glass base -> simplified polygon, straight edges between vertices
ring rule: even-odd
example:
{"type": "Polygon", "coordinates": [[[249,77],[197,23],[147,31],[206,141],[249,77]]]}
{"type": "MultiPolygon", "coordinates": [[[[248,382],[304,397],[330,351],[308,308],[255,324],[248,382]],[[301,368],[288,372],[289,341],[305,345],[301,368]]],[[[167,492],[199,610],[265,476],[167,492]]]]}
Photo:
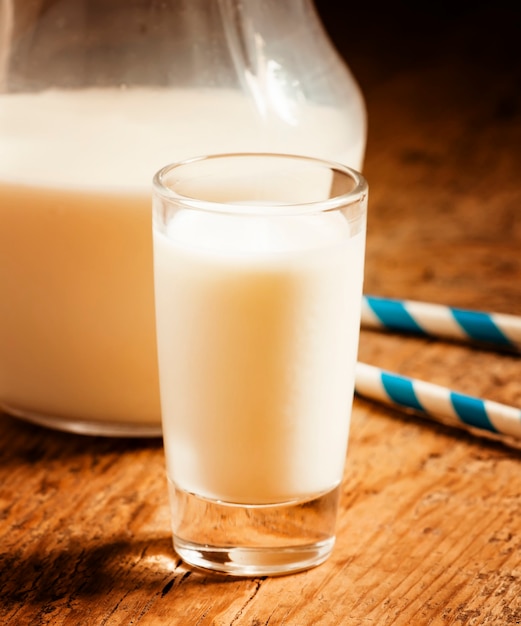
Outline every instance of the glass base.
{"type": "Polygon", "coordinates": [[[37,425],[56,430],[78,434],[94,436],[119,437],[158,437],[162,436],[162,429],[160,424],[140,424],[107,422],[83,420],[79,419],[55,417],[18,409],[2,404],[0,408],[2,411],[12,416],[37,425]]]}
{"type": "Polygon", "coordinates": [[[335,529],[339,495],[339,486],[314,498],[270,505],[238,505],[209,500],[181,490],[169,481],[174,549],[188,565],[237,576],[257,576],[289,574],[321,564],[329,557],[335,542],[335,529]]]}

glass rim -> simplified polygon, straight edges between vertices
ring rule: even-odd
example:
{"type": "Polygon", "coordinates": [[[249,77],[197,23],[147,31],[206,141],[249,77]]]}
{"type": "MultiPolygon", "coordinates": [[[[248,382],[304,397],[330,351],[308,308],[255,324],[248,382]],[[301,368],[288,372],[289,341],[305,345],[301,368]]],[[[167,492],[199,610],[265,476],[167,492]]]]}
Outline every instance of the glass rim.
{"type": "Polygon", "coordinates": [[[259,215],[268,213],[278,215],[288,215],[316,213],[338,210],[348,206],[363,202],[366,198],[368,193],[368,185],[364,176],[358,171],[337,161],[316,157],[297,154],[264,152],[232,152],[202,155],[180,160],[167,164],[157,171],[153,178],[153,189],[155,194],[165,200],[177,203],[184,208],[222,214],[224,213],[240,215],[248,214],[253,215],[259,215]],[[335,195],[330,198],[312,201],[308,203],[265,203],[255,204],[216,202],[184,195],[174,190],[165,183],[166,176],[175,170],[194,163],[213,160],[222,160],[231,158],[264,158],[299,161],[312,164],[338,172],[350,178],[354,183],[353,188],[346,192],[335,195]]]}

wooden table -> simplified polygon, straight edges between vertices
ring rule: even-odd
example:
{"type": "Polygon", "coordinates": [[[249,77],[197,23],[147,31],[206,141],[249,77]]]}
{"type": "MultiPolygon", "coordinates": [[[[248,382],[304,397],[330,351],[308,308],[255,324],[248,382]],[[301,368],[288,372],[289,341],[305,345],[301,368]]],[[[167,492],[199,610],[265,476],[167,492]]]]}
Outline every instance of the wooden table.
{"type": "MultiPolygon", "coordinates": [[[[335,551],[325,564],[303,573],[279,578],[235,579],[191,571],[172,552],[162,446],[159,440],[116,440],[69,435],[31,426],[4,415],[0,420],[0,623],[14,626],[189,625],[339,625],[508,625],[521,623],[521,456],[519,450],[356,398],[335,551]]],[[[518,36],[521,12],[484,4],[484,9],[450,7],[450,18],[440,8],[415,8],[416,3],[395,3],[382,15],[373,7],[348,9],[357,20],[352,28],[339,7],[321,5],[325,21],[366,95],[370,126],[365,172],[370,184],[370,210],[365,291],[369,293],[521,314],[521,70],[518,36]]],[[[360,360],[521,407],[520,358],[444,342],[362,331],[360,360]]]]}

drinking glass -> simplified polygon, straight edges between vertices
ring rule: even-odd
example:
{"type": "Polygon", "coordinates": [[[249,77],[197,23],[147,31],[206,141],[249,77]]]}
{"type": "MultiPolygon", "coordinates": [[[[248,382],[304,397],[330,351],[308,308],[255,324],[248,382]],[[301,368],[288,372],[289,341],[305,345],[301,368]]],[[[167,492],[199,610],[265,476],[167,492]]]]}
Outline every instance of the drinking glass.
{"type": "Polygon", "coordinates": [[[162,424],[175,550],[189,564],[235,575],[276,575],[304,569],[322,563],[333,549],[340,488],[346,457],[359,335],[365,243],[368,184],[358,172],[338,163],[304,156],[252,153],[211,155],[178,162],[162,168],[154,177],[153,232],[155,302],[162,424]]]}

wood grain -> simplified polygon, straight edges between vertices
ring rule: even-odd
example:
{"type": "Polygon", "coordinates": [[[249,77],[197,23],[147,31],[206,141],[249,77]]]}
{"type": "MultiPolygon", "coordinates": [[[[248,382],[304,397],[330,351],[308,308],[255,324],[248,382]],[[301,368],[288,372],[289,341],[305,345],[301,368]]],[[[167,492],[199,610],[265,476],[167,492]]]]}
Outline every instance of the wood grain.
{"type": "MultiPolygon", "coordinates": [[[[0,418],[0,623],[12,626],[188,625],[405,626],[507,626],[521,623],[521,459],[519,450],[356,398],[335,551],[324,565],[300,574],[277,578],[237,579],[221,577],[186,568],[172,551],[162,446],[158,440],[115,440],[67,435],[27,425],[6,415],[0,418]]],[[[337,3],[319,3],[327,26],[363,88],[368,104],[369,138],[364,172],[370,184],[370,211],[365,292],[510,313],[521,314],[521,65],[516,43],[521,13],[491,2],[448,12],[398,1],[382,15],[370,4],[342,15],[337,3]]],[[[455,344],[363,331],[359,358],[374,364],[521,407],[520,358],[455,344]]]]}

